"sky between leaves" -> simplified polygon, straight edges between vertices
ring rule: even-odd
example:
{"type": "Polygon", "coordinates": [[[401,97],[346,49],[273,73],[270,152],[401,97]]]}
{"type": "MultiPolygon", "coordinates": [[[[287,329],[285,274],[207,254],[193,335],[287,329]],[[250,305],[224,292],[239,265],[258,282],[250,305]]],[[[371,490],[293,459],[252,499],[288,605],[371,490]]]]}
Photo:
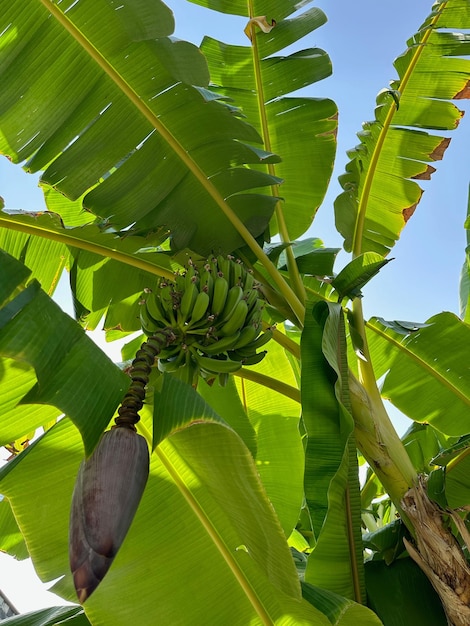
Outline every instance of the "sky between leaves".
{"type": "MultiPolygon", "coordinates": [[[[336,166],[329,192],[308,235],[320,237],[328,247],[341,247],[342,241],[334,227],[332,203],[340,191],[337,176],[342,173],[348,160],[345,151],[358,143],[355,135],[361,128],[361,122],[372,119],[376,94],[397,76],[391,62],[405,50],[407,40],[419,27],[431,10],[432,0],[396,0],[389,2],[366,0],[343,2],[336,0],[317,0],[316,5],[324,10],[329,20],[327,24],[301,41],[302,47],[321,47],[330,54],[333,64],[333,76],[304,90],[303,95],[332,98],[338,105],[340,113],[336,166]]],[[[364,306],[366,317],[377,315],[389,319],[423,321],[444,309],[459,314],[458,286],[465,246],[465,233],[463,228],[466,212],[470,171],[467,153],[470,131],[470,120],[464,118],[452,140],[443,162],[438,163],[432,182],[422,182],[425,194],[392,254],[394,258],[364,290],[364,306]]],[[[246,19],[217,14],[182,0],[166,0],[176,15],[176,37],[198,44],[205,34],[230,43],[246,45],[246,37],[243,33],[246,19]]],[[[37,177],[27,174],[0,156],[0,193],[7,207],[29,210],[43,210],[42,194],[37,185],[37,177]]],[[[0,558],[0,587],[21,611],[62,603],[49,594],[45,596],[42,586],[24,573],[25,568],[11,567],[5,558],[0,558]]],[[[63,284],[57,300],[70,311],[63,284]]],[[[336,272],[348,261],[348,256],[344,253],[338,257],[336,272]]],[[[468,101],[459,101],[458,106],[469,111],[468,101]]]]}

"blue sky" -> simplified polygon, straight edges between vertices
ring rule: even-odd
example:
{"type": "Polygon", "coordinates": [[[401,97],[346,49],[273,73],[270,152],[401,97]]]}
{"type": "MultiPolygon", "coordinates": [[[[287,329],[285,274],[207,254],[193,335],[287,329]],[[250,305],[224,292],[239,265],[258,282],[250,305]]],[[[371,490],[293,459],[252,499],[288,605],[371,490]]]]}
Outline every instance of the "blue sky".
{"type": "MultiPolygon", "coordinates": [[[[330,190],[309,234],[323,239],[326,246],[341,246],[342,241],[334,227],[332,205],[340,189],[335,179],[343,172],[347,159],[345,151],[357,143],[355,133],[361,129],[361,122],[372,119],[376,93],[396,77],[392,64],[393,59],[404,51],[407,38],[414,33],[430,11],[433,0],[358,0],[354,2],[337,0],[317,0],[316,5],[323,9],[329,18],[328,24],[302,41],[302,47],[318,46],[325,49],[333,59],[333,76],[309,88],[304,95],[329,97],[336,101],[340,110],[337,160],[330,190]]],[[[464,118],[457,132],[450,134],[453,138],[443,162],[437,164],[437,171],[430,183],[426,183],[424,197],[391,255],[396,258],[365,288],[364,307],[367,316],[377,315],[390,319],[422,321],[445,309],[458,313],[458,282],[464,257],[465,235],[463,224],[466,214],[469,174],[467,151],[470,120],[464,118]]],[[[199,44],[204,33],[231,43],[247,44],[243,30],[246,19],[216,14],[181,0],[168,0],[176,15],[176,36],[199,44]]],[[[11,165],[6,159],[0,157],[0,193],[7,207],[38,211],[43,208],[42,195],[37,186],[37,178],[24,173],[20,167],[11,165]]],[[[17,583],[12,573],[9,582],[0,577],[0,587],[22,611],[47,602],[38,598],[33,606],[24,604],[25,591],[30,601],[32,594],[31,584],[20,573],[17,583]]],[[[467,103],[460,101],[459,107],[469,109],[467,103]]],[[[339,259],[343,264],[348,260],[345,254],[339,259]]],[[[0,559],[0,572],[6,571],[0,559]]]]}

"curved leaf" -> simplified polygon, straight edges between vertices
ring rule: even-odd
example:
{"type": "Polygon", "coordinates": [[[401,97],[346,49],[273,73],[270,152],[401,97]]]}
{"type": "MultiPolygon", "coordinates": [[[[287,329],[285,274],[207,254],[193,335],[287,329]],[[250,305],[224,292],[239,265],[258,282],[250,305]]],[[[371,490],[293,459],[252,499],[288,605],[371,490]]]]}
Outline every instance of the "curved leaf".
{"type": "Polygon", "coordinates": [[[465,260],[462,269],[460,283],[460,316],[466,323],[470,324],[470,194],[468,203],[467,218],[465,223],[465,227],[467,232],[466,236],[467,246],[465,252],[465,260]]]}
{"type": "Polygon", "coordinates": [[[237,230],[259,236],[263,234],[274,208],[272,198],[248,191],[274,182],[273,178],[260,172],[255,176],[244,164],[260,162],[260,155],[247,144],[260,142],[259,134],[239,118],[233,107],[228,107],[207,91],[208,75],[205,60],[194,45],[166,38],[172,32],[173,24],[170,10],[160,2],[153,3],[151,12],[145,2],[127,2],[123,11],[104,1],[75,3],[67,7],[62,4],[29,1],[19,5],[13,4],[3,11],[0,20],[2,77],[0,150],[17,162],[28,159],[27,168],[31,171],[45,169],[42,180],[73,199],[84,195],[83,206],[103,218],[109,218],[116,227],[144,234],[164,229],[170,234],[175,248],[189,247],[206,255],[212,251],[230,251],[245,243],[237,230]],[[235,190],[227,192],[226,179],[236,178],[235,190]]]}
{"type": "Polygon", "coordinates": [[[376,376],[386,375],[381,394],[388,399],[404,413],[416,421],[428,423],[443,433],[449,435],[460,436],[468,433],[468,415],[470,404],[470,370],[468,356],[470,345],[470,328],[452,313],[441,313],[428,320],[427,325],[405,336],[397,332],[376,318],[372,318],[367,324],[369,346],[374,365],[376,376]]]}
{"type": "Polygon", "coordinates": [[[340,181],[344,191],[335,202],[336,226],[343,236],[346,250],[353,250],[355,255],[370,251],[385,255],[390,251],[420,200],[422,191],[415,179],[429,179],[435,168],[429,164],[441,159],[450,141],[447,137],[431,134],[420,129],[451,130],[458,126],[462,113],[450,100],[469,97],[470,60],[458,58],[469,54],[470,35],[447,30],[468,29],[470,21],[466,0],[441,0],[435,3],[431,14],[418,31],[407,43],[409,49],[394,62],[399,78],[391,83],[391,89],[382,91],[378,96],[375,120],[363,125],[363,130],[358,135],[361,143],[348,153],[351,159],[340,181]]]}
{"type": "Polygon", "coordinates": [[[327,615],[330,622],[333,626],[357,626],[359,623],[362,626],[380,626],[382,623],[378,617],[368,608],[332,592],[306,583],[302,583],[302,591],[303,597],[320,610],[327,615]]]}
{"type": "Polygon", "coordinates": [[[331,61],[323,50],[312,48],[294,52],[285,56],[274,55],[324,24],[327,16],[315,6],[290,19],[284,19],[297,10],[299,4],[255,1],[243,6],[234,3],[214,2],[210,0],[200,0],[196,3],[228,13],[242,14],[251,19],[248,26],[252,46],[229,45],[208,37],[203,40],[201,47],[208,61],[213,87],[217,92],[234,100],[263,138],[265,149],[282,155],[282,162],[268,164],[267,170],[270,174],[279,176],[283,181],[282,186],[273,188],[273,194],[282,199],[277,208],[277,224],[270,225],[272,233],[279,231],[285,241],[290,241],[307,231],[325,194],[332,171],[336,145],[337,107],[331,100],[301,97],[286,97],[291,93],[331,75],[331,61]],[[258,29],[255,16],[269,16],[270,27],[267,33],[258,29]]]}
{"type": "MultiPolygon", "coordinates": [[[[108,423],[129,384],[129,378],[115,366],[72,319],[62,312],[58,306],[33,282],[0,309],[0,355],[10,384],[14,379],[20,387],[7,391],[7,421],[0,424],[0,439],[10,441],[47,422],[57,416],[57,408],[72,418],[83,435],[87,451],[90,452],[108,423]],[[33,406],[30,413],[24,405],[51,405],[56,408],[33,406]],[[35,378],[28,366],[32,366],[35,371],[35,378]],[[21,362],[17,366],[15,360],[21,362]]],[[[3,275],[3,267],[11,264],[12,257],[1,252],[0,259],[0,270],[3,275]]]]}
{"type": "Polygon", "coordinates": [[[54,626],[65,623],[71,626],[89,626],[90,624],[81,607],[73,607],[66,606],[62,607],[55,607],[32,612],[7,619],[3,622],[7,626],[41,626],[54,626]]]}
{"type": "MultiPolygon", "coordinates": [[[[243,626],[249,622],[328,625],[328,620],[318,611],[301,600],[297,574],[283,534],[263,490],[250,454],[236,434],[221,424],[199,422],[176,432],[159,445],[152,457],[149,481],[133,524],[108,574],[98,589],[85,604],[85,611],[91,623],[108,623],[123,626],[133,620],[144,626],[159,622],[171,624],[215,624],[228,623],[243,626]],[[122,589],[126,590],[126,602],[122,601],[122,589]]],[[[16,460],[16,464],[1,476],[1,489],[8,495],[41,577],[45,580],[66,575],[53,589],[68,599],[73,599],[71,576],[68,572],[68,507],[63,504],[69,501],[82,452],[80,435],[68,420],[63,420],[16,460]],[[45,493],[41,486],[45,482],[51,486],[45,493]]],[[[194,402],[193,391],[188,387],[188,407],[194,402]]]]}

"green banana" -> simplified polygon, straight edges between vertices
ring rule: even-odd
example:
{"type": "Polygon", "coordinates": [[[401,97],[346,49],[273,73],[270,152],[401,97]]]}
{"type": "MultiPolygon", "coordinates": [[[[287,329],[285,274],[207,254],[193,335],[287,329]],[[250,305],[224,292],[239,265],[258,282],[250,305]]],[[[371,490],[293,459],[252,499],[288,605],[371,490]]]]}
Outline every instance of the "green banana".
{"type": "Polygon", "coordinates": [[[214,280],[210,271],[206,269],[207,263],[200,275],[199,290],[208,293],[211,302],[213,297],[214,284],[214,280]]]}
{"type": "Polygon", "coordinates": [[[232,279],[233,284],[238,285],[243,285],[243,280],[244,276],[246,273],[243,267],[242,262],[238,259],[233,263],[231,264],[232,266],[233,281],[232,279]]]}
{"type": "Polygon", "coordinates": [[[217,265],[219,270],[223,275],[225,279],[229,282],[231,281],[231,263],[230,258],[219,255],[217,258],[217,265]]]}
{"type": "Polygon", "coordinates": [[[244,292],[254,289],[256,283],[253,275],[252,270],[246,270],[244,284],[244,292]]]}
{"type": "Polygon", "coordinates": [[[224,325],[218,331],[222,336],[232,335],[243,327],[247,316],[248,311],[248,307],[246,301],[242,299],[237,304],[234,309],[232,314],[224,325]]]}
{"type": "Polygon", "coordinates": [[[267,353],[267,351],[263,351],[259,353],[257,353],[249,357],[244,357],[241,361],[243,365],[244,366],[255,365],[262,361],[267,353]]]}
{"type": "Polygon", "coordinates": [[[206,346],[198,343],[193,344],[202,352],[209,355],[216,355],[221,354],[233,348],[238,340],[240,334],[241,333],[237,332],[232,335],[225,337],[221,338],[213,343],[206,346]]]}
{"type": "Polygon", "coordinates": [[[159,286],[159,290],[156,296],[160,299],[160,303],[171,326],[176,326],[175,311],[176,304],[175,299],[176,294],[173,288],[173,285],[165,282],[161,282],[159,286]]]}
{"type": "Polygon", "coordinates": [[[148,294],[146,301],[146,308],[149,316],[157,323],[161,323],[164,327],[169,326],[169,321],[163,308],[161,304],[160,300],[155,292],[148,294]]]}
{"type": "Polygon", "coordinates": [[[176,357],[169,359],[158,359],[158,369],[163,372],[173,372],[179,369],[184,363],[186,355],[185,351],[181,349],[176,357]]]}
{"type": "Polygon", "coordinates": [[[221,314],[224,308],[226,302],[229,289],[229,284],[225,277],[217,276],[214,281],[214,287],[211,308],[211,313],[217,316],[221,314]]]}
{"type": "Polygon", "coordinates": [[[187,287],[186,287],[182,297],[178,311],[178,320],[182,323],[186,322],[191,314],[197,298],[199,294],[198,289],[194,281],[191,281],[187,287]]]}
{"type": "Polygon", "coordinates": [[[202,291],[198,293],[191,311],[189,325],[197,322],[202,319],[205,315],[208,309],[210,302],[210,298],[207,292],[202,291]]]}
{"type": "Polygon", "coordinates": [[[229,289],[226,300],[226,303],[221,316],[220,317],[221,321],[225,322],[231,318],[235,308],[242,298],[243,296],[243,289],[239,285],[235,285],[229,289]]]}
{"type": "Polygon", "coordinates": [[[143,332],[149,337],[153,335],[157,330],[161,330],[163,326],[151,318],[147,310],[145,303],[140,306],[139,314],[140,320],[143,332]]]}
{"type": "Polygon", "coordinates": [[[199,354],[194,354],[195,359],[200,369],[210,373],[216,374],[223,373],[231,373],[236,371],[240,369],[243,364],[239,361],[233,361],[229,359],[222,360],[209,357],[203,356],[199,354]]]}
{"type": "Polygon", "coordinates": [[[258,327],[252,324],[251,325],[245,326],[241,331],[238,339],[236,343],[234,344],[233,349],[236,350],[245,346],[252,343],[257,337],[260,331],[258,327]]]}

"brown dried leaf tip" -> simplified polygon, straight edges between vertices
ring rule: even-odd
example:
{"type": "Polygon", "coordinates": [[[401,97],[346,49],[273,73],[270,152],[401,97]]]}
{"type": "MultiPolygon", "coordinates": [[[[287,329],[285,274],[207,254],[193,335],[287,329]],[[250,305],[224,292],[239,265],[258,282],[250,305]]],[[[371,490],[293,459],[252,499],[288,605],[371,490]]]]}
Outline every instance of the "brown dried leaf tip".
{"type": "Polygon", "coordinates": [[[98,586],[106,574],[129,529],[144,491],[149,472],[149,454],[146,440],[131,429],[123,427],[115,427],[109,431],[105,432],[90,458],[83,462],[80,467],[73,493],[70,522],[69,551],[70,565],[78,598],[82,604],[98,586]]]}

